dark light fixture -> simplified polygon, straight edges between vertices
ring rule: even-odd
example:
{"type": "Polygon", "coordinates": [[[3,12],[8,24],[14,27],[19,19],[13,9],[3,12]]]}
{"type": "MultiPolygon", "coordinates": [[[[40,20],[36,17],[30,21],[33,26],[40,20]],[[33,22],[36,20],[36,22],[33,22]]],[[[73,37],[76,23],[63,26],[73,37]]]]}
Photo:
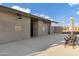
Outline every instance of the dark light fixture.
{"type": "Polygon", "coordinates": [[[22,15],[21,14],[17,14],[18,18],[18,19],[22,19],[22,15]]]}

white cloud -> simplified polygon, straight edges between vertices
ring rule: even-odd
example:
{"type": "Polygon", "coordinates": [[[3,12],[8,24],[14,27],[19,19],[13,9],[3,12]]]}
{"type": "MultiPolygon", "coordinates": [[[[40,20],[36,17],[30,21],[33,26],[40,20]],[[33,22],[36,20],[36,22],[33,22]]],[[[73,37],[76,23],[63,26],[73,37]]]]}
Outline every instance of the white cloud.
{"type": "MultiPolygon", "coordinates": [[[[76,23],[75,21],[74,26],[79,26],[79,23],[77,21],[76,23]]],[[[70,26],[69,22],[67,25],[66,23],[66,26],[70,26]]]]}
{"type": "Polygon", "coordinates": [[[76,21],[75,26],[79,26],[79,22],[78,24],[76,21]]]}
{"type": "Polygon", "coordinates": [[[50,18],[49,20],[53,21],[51,20],[54,20],[50,18]]]}
{"type": "Polygon", "coordinates": [[[49,16],[45,15],[45,18],[47,19],[51,18],[49,16]]]}
{"type": "Polygon", "coordinates": [[[50,19],[50,17],[46,15],[42,14],[36,13],[34,15],[45,18],[46,19],[50,19]]]}
{"type": "Polygon", "coordinates": [[[42,14],[38,15],[41,17],[45,17],[46,16],[42,14]]]}
{"type": "Polygon", "coordinates": [[[77,11],[76,14],[79,15],[79,11],[77,11]]]}
{"type": "Polygon", "coordinates": [[[34,13],[33,15],[39,16],[39,13],[34,13]]]}
{"type": "Polygon", "coordinates": [[[1,6],[3,4],[1,3],[0,3],[1,6]]]}
{"type": "Polygon", "coordinates": [[[72,7],[79,4],[79,3],[68,3],[68,5],[70,5],[72,7]]]}
{"type": "Polygon", "coordinates": [[[34,13],[34,15],[47,19],[52,20],[50,21],[54,20],[47,15],[36,13],[34,13]]]}
{"type": "Polygon", "coordinates": [[[69,24],[68,22],[67,24],[65,20],[61,20],[57,22],[59,22],[60,23],[52,23],[52,26],[64,26],[62,27],[66,26],[69,26],[69,24]],[[60,21],[61,21],[62,22],[60,22],[60,21]]]}
{"type": "Polygon", "coordinates": [[[12,6],[13,9],[15,9],[28,13],[30,13],[32,11],[28,8],[23,8],[19,6],[12,6]]]}
{"type": "Polygon", "coordinates": [[[38,16],[45,18],[45,19],[49,19],[50,17],[46,15],[42,14],[41,14],[38,16]]]}

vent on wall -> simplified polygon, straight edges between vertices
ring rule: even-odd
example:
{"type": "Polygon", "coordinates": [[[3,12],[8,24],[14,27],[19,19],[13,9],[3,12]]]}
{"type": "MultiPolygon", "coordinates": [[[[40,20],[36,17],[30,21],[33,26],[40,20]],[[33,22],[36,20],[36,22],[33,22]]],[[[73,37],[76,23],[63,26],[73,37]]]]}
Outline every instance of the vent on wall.
{"type": "Polygon", "coordinates": [[[22,19],[22,15],[21,14],[17,14],[18,18],[18,19],[22,19]]]}

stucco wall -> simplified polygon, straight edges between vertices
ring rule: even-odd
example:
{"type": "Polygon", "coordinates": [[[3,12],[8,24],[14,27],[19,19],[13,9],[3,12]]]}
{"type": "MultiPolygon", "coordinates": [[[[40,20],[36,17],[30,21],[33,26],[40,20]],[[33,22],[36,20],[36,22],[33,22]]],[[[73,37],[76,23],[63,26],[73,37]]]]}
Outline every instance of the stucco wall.
{"type": "Polygon", "coordinates": [[[28,17],[21,17],[23,18],[19,20],[18,21],[17,16],[16,14],[8,13],[10,12],[0,11],[0,43],[11,41],[25,39],[26,38],[30,38],[30,18],[28,17]],[[21,29],[20,31],[16,30],[15,30],[18,25],[20,25],[21,29]]]}
{"type": "Polygon", "coordinates": [[[38,36],[48,35],[48,24],[42,21],[38,21],[38,36]]]}
{"type": "Polygon", "coordinates": [[[54,27],[52,25],[50,28],[50,34],[54,34],[54,27]]]}
{"type": "Polygon", "coordinates": [[[57,27],[54,27],[54,33],[62,33],[63,28],[59,26],[55,26],[57,27]]]}
{"type": "Polygon", "coordinates": [[[33,27],[33,37],[37,37],[38,35],[38,22],[34,22],[33,27]]]}

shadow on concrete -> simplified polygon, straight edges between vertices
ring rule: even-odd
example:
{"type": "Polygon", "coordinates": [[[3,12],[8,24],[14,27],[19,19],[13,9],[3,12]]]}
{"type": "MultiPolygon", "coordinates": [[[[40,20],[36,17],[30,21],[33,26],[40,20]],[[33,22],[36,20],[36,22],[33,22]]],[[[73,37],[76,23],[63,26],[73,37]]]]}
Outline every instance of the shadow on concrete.
{"type": "MultiPolygon", "coordinates": [[[[60,35],[58,38],[57,36],[54,36],[55,40],[54,40],[55,41],[48,45],[48,46],[45,47],[46,47],[40,50],[35,53],[33,53],[28,55],[34,56],[40,54],[43,51],[47,50],[49,48],[58,46],[63,45],[63,47],[65,48],[64,46],[66,45],[64,45],[64,42],[65,41],[64,38],[67,35],[66,33],[65,35],[63,34],[62,36],[60,35]],[[63,35],[64,35],[64,36],[63,35]]],[[[76,43],[76,46],[79,46],[79,35],[77,34],[77,43],[76,43]]],[[[75,50],[77,47],[75,47],[75,50]]],[[[67,48],[67,47],[66,47],[67,48]]],[[[72,48],[73,49],[73,48],[72,48]]]]}

